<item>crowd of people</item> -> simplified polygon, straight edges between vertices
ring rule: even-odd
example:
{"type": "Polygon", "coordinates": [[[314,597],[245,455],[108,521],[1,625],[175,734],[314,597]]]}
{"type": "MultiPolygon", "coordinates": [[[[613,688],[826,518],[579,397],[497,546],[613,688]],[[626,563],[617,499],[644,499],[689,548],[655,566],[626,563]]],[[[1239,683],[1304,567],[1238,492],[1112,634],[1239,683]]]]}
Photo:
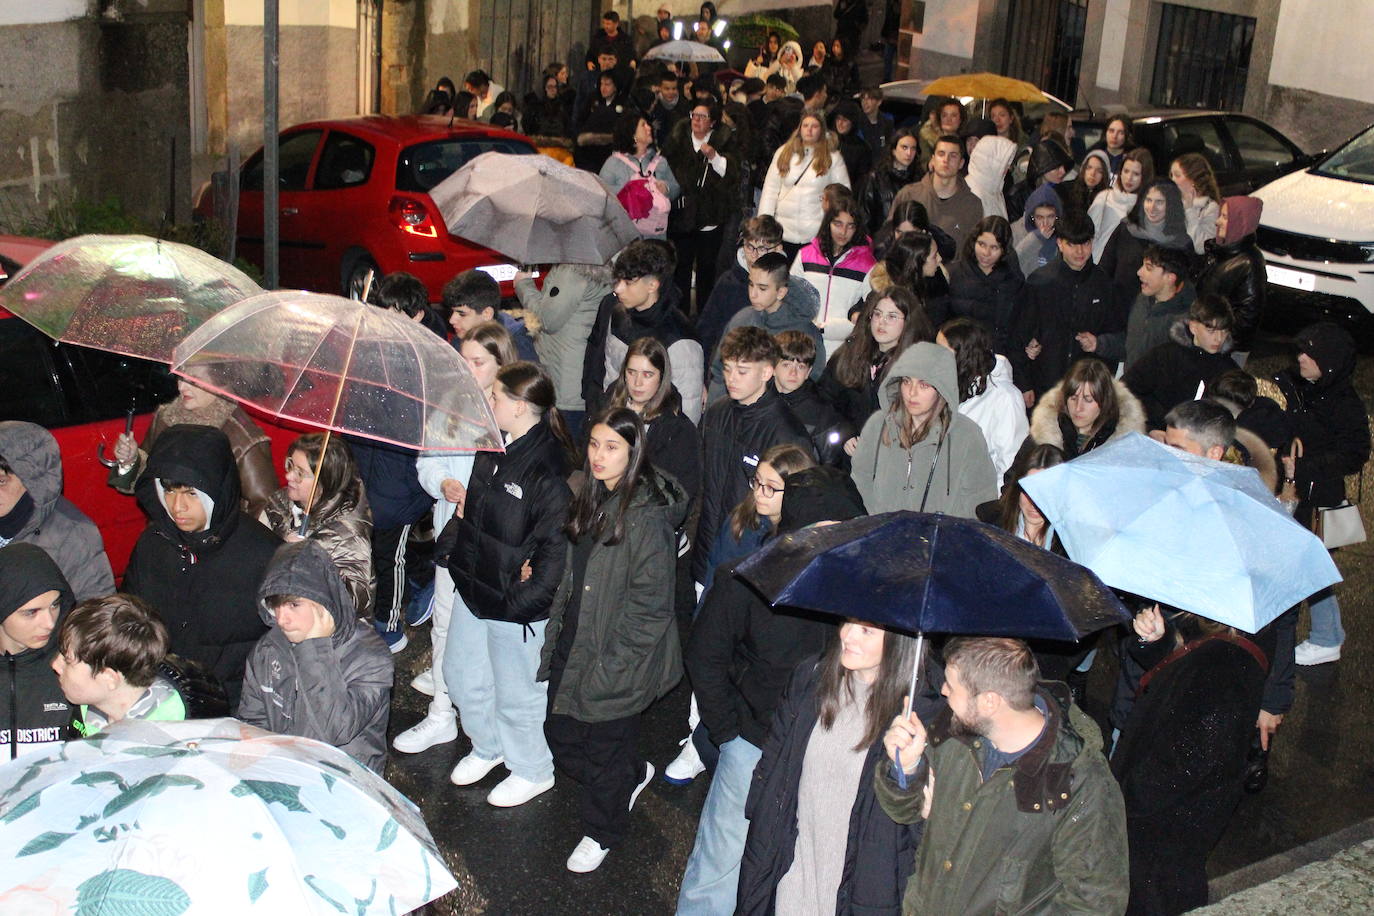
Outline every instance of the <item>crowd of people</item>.
{"type": "Polygon", "coordinates": [[[505,768],[486,801],[513,808],[550,790],[561,772],[580,792],[582,831],[566,867],[585,874],[625,841],[637,799],[659,771],[639,750],[642,713],[686,678],[693,702],[668,782],[712,778],[678,897],[678,913],[1180,912],[1206,901],[1205,863],[1243,791],[1262,789],[1265,754],[1293,700],[1293,666],[1337,661],[1344,636],[1333,591],[1311,596],[1311,635],[1295,646],[1299,607],[1252,635],[1142,600],[1132,627],[1070,645],[967,635],[926,645],[919,695],[905,696],[917,642],[864,621],[861,581],[849,621],[773,608],[733,573],[740,562],[784,533],[899,509],[981,519],[1050,552],[1065,550],[1021,481],[1135,432],[1207,459],[1251,466],[1303,525],[1340,500],[1370,454],[1367,414],[1352,385],[1355,343],[1339,326],[1318,323],[1297,335],[1298,363],[1265,386],[1244,368],[1263,306],[1264,266],[1254,242],[1261,201],[1220,195],[1206,156],[1187,152],[1165,167],[1131,142],[1129,120],[1113,119],[1098,147],[1075,159],[1065,118],[1024,130],[1012,105],[993,100],[986,121],[943,99],[920,125],[895,127],[876,88],[859,87],[846,35],[811,49],[770,39],[723,97],[709,74],[681,74],[638,62],[614,12],[607,12],[574,87],[559,64],[523,107],[479,70],[434,94],[450,111],[524,129],[600,175],[643,233],[605,265],[550,265],[516,276],[513,301],[478,270],[454,276],[435,305],[417,278],[393,273],[375,284],[374,305],[400,311],[452,342],[490,403],[505,451],[418,456],[359,439],[300,435],[276,469],[265,435],[239,406],[184,380],[141,442],[121,436],[109,484],[133,495],[149,520],[117,589],[96,525],[62,496],[61,458],[51,433],[30,423],[0,423],[0,649],[10,663],[9,756],[134,719],[221,715],[338,746],[380,773],[385,766],[394,656],[427,620],[433,664],[409,684],[432,698],[426,717],[393,737],[391,750],[420,755],[467,737],[450,781],[468,787],[505,768]],[[1083,712],[1089,670],[1105,652],[1118,659],[1107,734],[1083,712]]]}

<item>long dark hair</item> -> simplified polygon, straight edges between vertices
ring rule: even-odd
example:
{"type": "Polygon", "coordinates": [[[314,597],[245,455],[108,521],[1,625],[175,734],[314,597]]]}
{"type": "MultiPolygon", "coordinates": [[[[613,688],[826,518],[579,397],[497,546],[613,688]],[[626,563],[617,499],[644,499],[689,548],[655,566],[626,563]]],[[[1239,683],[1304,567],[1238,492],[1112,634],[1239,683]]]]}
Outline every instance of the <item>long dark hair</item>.
{"type": "MultiPolygon", "coordinates": [[[[910,672],[916,660],[916,641],[909,636],[885,628],[882,657],[876,677],[870,689],[865,711],[865,731],[854,751],[865,750],[881,739],[895,717],[901,712],[909,685],[910,672]]],[[[826,731],[833,727],[841,707],[855,699],[853,680],[858,675],[846,669],[841,662],[842,647],[839,628],[836,628],[820,661],[817,694],[819,710],[819,723],[826,731]]]]}
{"type": "Polygon", "coordinates": [[[1099,416],[1092,429],[1092,435],[1108,426],[1115,426],[1119,419],[1120,406],[1112,373],[1105,362],[1095,357],[1085,356],[1076,361],[1067,372],[1059,386],[1060,413],[1068,417],[1068,399],[1085,385],[1091,387],[1093,397],[1099,406],[1099,416]]]}
{"type": "Polygon", "coordinates": [[[569,518],[564,530],[570,540],[576,544],[585,534],[607,545],[619,544],[624,538],[624,519],[632,497],[640,481],[646,461],[647,446],[645,426],[638,413],[626,407],[617,407],[607,411],[592,420],[588,427],[589,431],[600,425],[606,426],[630,445],[629,461],[625,473],[613,492],[592,476],[589,457],[583,460],[584,478],[570,505],[569,518]],[[613,519],[608,518],[607,505],[615,493],[620,495],[613,519]]]}
{"type": "Polygon", "coordinates": [[[967,262],[971,266],[977,267],[976,250],[977,239],[984,233],[992,234],[1002,248],[1002,254],[998,264],[1006,264],[1008,257],[1014,255],[1012,244],[1012,235],[1010,225],[1006,219],[1000,216],[993,215],[985,217],[979,221],[965,239],[959,250],[958,259],[967,262]]]}
{"type": "Polygon", "coordinates": [[[960,317],[946,322],[939,331],[955,354],[959,392],[962,400],[967,400],[980,395],[986,391],[988,377],[996,366],[996,356],[992,346],[991,337],[986,325],[974,319],[960,317]]]}
{"type": "Polygon", "coordinates": [[[576,449],[566,424],[555,405],[556,397],[554,385],[545,370],[537,364],[526,361],[517,361],[501,367],[497,372],[496,383],[501,385],[511,397],[528,403],[542,422],[546,423],[570,459],[570,463],[575,463],[576,449]]]}
{"type": "Polygon", "coordinates": [[[926,231],[917,229],[903,234],[895,239],[883,258],[883,263],[889,279],[893,285],[906,289],[913,293],[923,305],[929,300],[927,286],[929,278],[925,276],[924,270],[934,244],[933,236],[926,231]]]}
{"type": "Polygon", "coordinates": [[[672,382],[670,357],[667,350],[657,338],[647,336],[636,339],[629,345],[619,373],[608,394],[608,406],[629,408],[630,404],[626,375],[630,358],[638,356],[648,361],[660,374],[659,386],[656,392],[643,406],[642,419],[647,423],[664,414],[677,414],[681,412],[681,399],[672,382]]]}
{"type": "Polygon", "coordinates": [[[829,203],[824,211],[822,223],[817,238],[822,253],[832,264],[849,249],[866,242],[867,238],[862,226],[864,212],[852,192],[842,186],[832,188],[828,196],[829,203]],[[841,214],[848,214],[856,224],[849,243],[842,249],[837,250],[834,242],[831,222],[841,214]]]}
{"type": "Polygon", "coordinates": [[[1036,446],[1020,455],[1009,470],[1008,481],[998,501],[997,525],[1010,533],[1016,533],[1021,513],[1019,498],[1022,493],[1021,482],[1032,471],[1047,469],[1064,463],[1066,458],[1062,450],[1056,446],[1047,443],[1036,446]]]}
{"type": "MultiPolygon", "coordinates": [[[[903,333],[893,348],[886,355],[886,364],[891,365],[907,347],[920,340],[933,341],[934,333],[924,308],[913,293],[899,286],[895,286],[884,292],[873,291],[867,297],[853,330],[831,359],[834,377],[846,388],[861,389],[872,380],[871,370],[884,357],[871,330],[872,315],[881,300],[890,299],[906,317],[903,333]]],[[[882,384],[881,376],[876,383],[882,384]]]]}
{"type": "Polygon", "coordinates": [[[1181,192],[1171,179],[1165,178],[1156,178],[1139,190],[1135,205],[1127,215],[1124,220],[1140,229],[1148,224],[1148,219],[1144,213],[1145,199],[1150,190],[1158,190],[1166,201],[1166,215],[1164,221],[1164,233],[1166,237],[1182,241],[1188,239],[1185,213],[1181,192]]]}

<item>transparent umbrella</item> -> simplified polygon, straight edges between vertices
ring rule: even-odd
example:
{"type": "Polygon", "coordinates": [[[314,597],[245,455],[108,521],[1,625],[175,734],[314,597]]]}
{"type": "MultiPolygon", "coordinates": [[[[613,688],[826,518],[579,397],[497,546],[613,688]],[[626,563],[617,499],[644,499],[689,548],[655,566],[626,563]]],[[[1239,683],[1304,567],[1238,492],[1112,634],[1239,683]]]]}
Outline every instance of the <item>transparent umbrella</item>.
{"type": "Polygon", "coordinates": [[[655,59],[686,63],[723,63],[725,59],[717,49],[708,44],[693,40],[674,40],[654,47],[645,52],[644,59],[655,59]]]}
{"type": "Polygon", "coordinates": [[[170,362],[173,348],[197,327],[228,305],[263,291],[243,272],[203,251],[187,245],[141,236],[86,235],[59,242],[19,270],[0,290],[0,305],[56,340],[140,358],[170,362]]]}

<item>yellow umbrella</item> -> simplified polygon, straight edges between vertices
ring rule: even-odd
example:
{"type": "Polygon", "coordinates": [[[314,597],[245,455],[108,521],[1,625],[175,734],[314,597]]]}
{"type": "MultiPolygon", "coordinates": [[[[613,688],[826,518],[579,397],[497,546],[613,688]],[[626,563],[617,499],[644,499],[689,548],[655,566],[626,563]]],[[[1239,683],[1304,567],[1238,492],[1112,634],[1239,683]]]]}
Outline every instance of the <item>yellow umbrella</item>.
{"type": "Polygon", "coordinates": [[[981,72],[943,77],[935,80],[925,87],[926,96],[937,95],[983,99],[1005,98],[1009,101],[1028,103],[1043,103],[1051,101],[1041,90],[1031,83],[987,72],[981,72]]]}

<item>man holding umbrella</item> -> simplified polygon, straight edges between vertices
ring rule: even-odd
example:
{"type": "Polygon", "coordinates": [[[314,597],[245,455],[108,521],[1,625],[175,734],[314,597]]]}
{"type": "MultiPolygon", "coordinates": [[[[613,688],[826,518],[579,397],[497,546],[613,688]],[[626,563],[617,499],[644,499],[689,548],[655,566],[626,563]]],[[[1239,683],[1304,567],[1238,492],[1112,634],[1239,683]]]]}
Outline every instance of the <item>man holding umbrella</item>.
{"type": "Polygon", "coordinates": [[[984,913],[998,911],[1049,913],[1124,913],[1129,890],[1124,809],[1121,793],[1100,750],[1100,730],[1069,698],[1067,686],[1041,682],[1033,655],[1022,640],[984,637],[951,639],[945,650],[947,708],[938,715],[929,733],[915,715],[898,716],[883,739],[888,759],[879,762],[874,787],[881,807],[898,823],[927,822],[903,904],[903,913],[984,913]]]}

